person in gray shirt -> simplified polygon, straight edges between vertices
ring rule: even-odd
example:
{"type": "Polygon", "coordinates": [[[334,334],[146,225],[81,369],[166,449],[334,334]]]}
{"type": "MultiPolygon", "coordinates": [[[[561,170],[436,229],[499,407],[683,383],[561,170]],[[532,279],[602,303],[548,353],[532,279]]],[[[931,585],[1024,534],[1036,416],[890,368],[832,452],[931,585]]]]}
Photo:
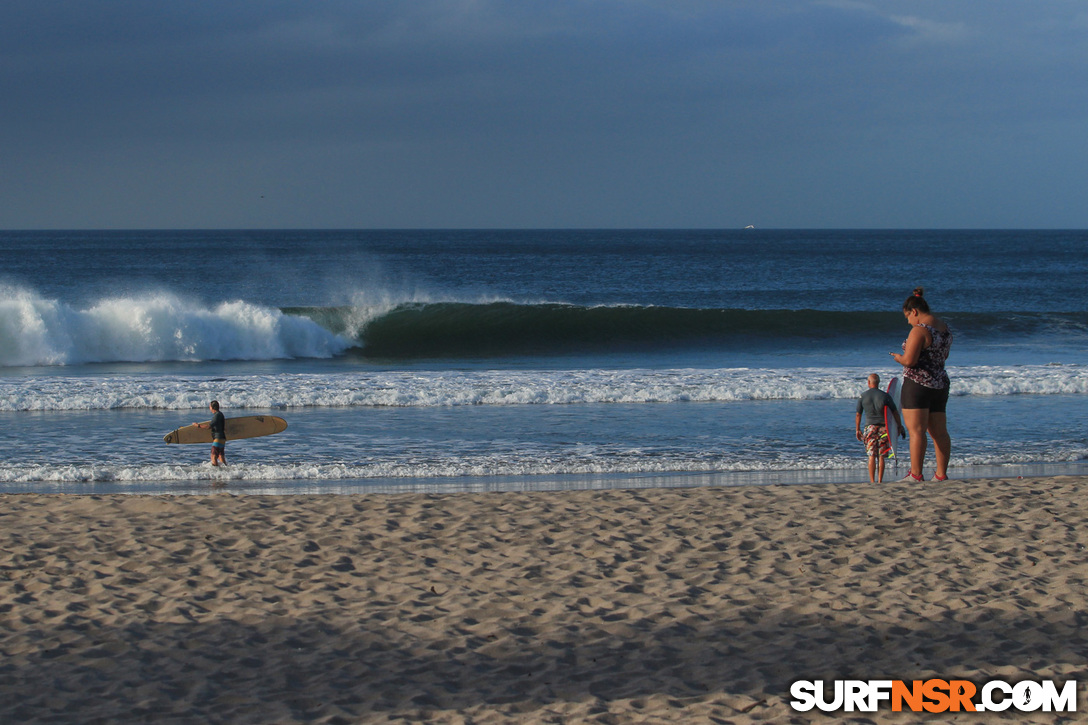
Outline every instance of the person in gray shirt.
{"type": "Polygon", "coordinates": [[[892,450],[885,423],[884,408],[888,407],[897,421],[900,436],[905,437],[904,428],[900,414],[891,396],[879,389],[880,379],[878,374],[874,373],[868,376],[868,388],[860,397],[857,404],[855,425],[857,440],[865,444],[868,457],[869,482],[882,482],[885,469],[885,459],[892,450]],[[861,428],[864,414],[865,428],[861,428]]]}

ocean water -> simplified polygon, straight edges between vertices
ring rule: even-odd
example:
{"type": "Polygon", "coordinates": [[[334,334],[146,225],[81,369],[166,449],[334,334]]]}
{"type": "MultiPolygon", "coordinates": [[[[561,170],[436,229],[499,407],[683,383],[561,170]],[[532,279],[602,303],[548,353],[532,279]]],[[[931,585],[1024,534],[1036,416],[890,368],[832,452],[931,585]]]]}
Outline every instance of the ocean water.
{"type": "Polygon", "coordinates": [[[866,459],[853,434],[855,402],[870,371],[887,380],[901,372],[890,356],[909,331],[898,309],[914,287],[923,285],[931,305],[954,329],[949,427],[953,438],[952,474],[957,476],[1088,472],[1088,231],[484,231],[280,231],[0,232],[0,491],[172,492],[243,491],[472,490],[866,480],[866,459]],[[271,413],[287,418],[290,428],[277,436],[228,443],[228,469],[211,468],[205,446],[167,446],[161,437],[176,427],[207,418],[207,402],[215,397],[228,415],[271,413]]]}

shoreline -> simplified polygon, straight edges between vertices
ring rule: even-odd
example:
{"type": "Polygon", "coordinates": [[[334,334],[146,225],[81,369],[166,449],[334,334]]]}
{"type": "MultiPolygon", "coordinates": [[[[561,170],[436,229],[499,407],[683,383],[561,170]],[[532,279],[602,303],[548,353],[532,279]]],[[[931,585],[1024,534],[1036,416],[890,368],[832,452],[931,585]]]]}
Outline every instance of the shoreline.
{"type": "MultiPolygon", "coordinates": [[[[253,480],[239,479],[179,481],[6,482],[0,485],[0,494],[143,495],[207,495],[225,492],[242,495],[339,495],[425,493],[433,494],[528,492],[671,488],[838,484],[868,484],[868,475],[864,466],[851,469],[637,473],[565,474],[403,478],[329,479],[311,480],[253,480]]],[[[1073,476],[1088,476],[1088,460],[1074,462],[962,466],[949,468],[950,481],[998,478],[1073,476]]],[[[888,466],[883,485],[897,482],[905,473],[888,466]]],[[[927,477],[932,475],[932,467],[925,469],[927,477]]],[[[198,464],[212,472],[208,464],[198,464]]]]}
{"type": "MultiPolygon", "coordinates": [[[[437,494],[239,495],[227,489],[210,496],[0,494],[0,713],[11,722],[103,721],[124,722],[705,722],[836,722],[859,716],[792,712],[789,683],[804,679],[1088,680],[1083,614],[1088,608],[1088,476],[963,479],[926,485],[849,483],[437,494]]],[[[1010,712],[987,715],[987,722],[1078,722],[1080,715],[1010,712]]],[[[936,722],[979,722],[977,715],[921,716],[936,722]]],[[[876,721],[910,721],[908,713],[872,713],[876,721]]]]}

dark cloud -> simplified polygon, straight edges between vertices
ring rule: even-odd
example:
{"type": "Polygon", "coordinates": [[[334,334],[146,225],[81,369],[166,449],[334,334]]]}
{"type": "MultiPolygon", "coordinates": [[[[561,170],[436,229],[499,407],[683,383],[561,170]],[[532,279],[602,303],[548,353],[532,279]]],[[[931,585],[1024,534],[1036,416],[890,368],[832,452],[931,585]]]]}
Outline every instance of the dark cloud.
{"type": "Polygon", "coordinates": [[[1076,2],[868,2],[572,1],[517,3],[482,0],[416,2],[34,2],[7,0],[0,11],[0,214],[0,226],[739,226],[1083,226],[1086,220],[1071,196],[1083,182],[1086,103],[1079,90],[1087,53],[1088,17],[1076,2]]]}

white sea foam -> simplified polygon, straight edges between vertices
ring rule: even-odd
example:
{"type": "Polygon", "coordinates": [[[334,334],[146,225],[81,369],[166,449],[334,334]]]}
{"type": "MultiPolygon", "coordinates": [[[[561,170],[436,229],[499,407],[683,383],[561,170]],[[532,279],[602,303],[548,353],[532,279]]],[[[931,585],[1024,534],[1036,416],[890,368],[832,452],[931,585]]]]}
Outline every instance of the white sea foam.
{"type": "Polygon", "coordinates": [[[0,367],[42,365],[60,365],[96,362],[144,362],[222,360],[263,360],[293,358],[329,358],[349,348],[353,342],[333,334],[308,319],[287,315],[276,309],[240,301],[224,302],[209,308],[168,294],[104,300],[82,309],[57,300],[46,299],[31,291],[8,286],[0,288],[0,367]]]}
{"type": "MultiPolygon", "coordinates": [[[[230,409],[268,409],[354,407],[418,407],[658,403],[849,399],[857,397],[869,370],[856,368],[739,369],[665,369],[542,371],[520,370],[488,371],[391,371],[350,373],[251,375],[216,378],[163,375],[0,377],[0,411],[64,411],[127,409],[202,410],[213,397],[230,409]]],[[[1088,395],[1088,365],[1004,367],[980,366],[951,369],[954,396],[1052,395],[1088,395]]]]}
{"type": "MultiPolygon", "coordinates": [[[[168,464],[159,463],[127,464],[120,463],[46,464],[16,462],[0,468],[0,484],[55,483],[114,483],[138,485],[149,482],[269,482],[302,481],[325,482],[383,479],[436,479],[595,475],[765,472],[863,470],[864,464],[858,455],[796,455],[754,458],[745,453],[705,455],[647,455],[639,450],[608,457],[582,455],[554,450],[544,455],[447,457],[420,462],[391,458],[349,463],[235,463],[218,469],[206,463],[168,464]]],[[[1078,446],[1037,446],[1027,451],[1003,447],[987,451],[973,450],[956,456],[955,467],[1026,465],[1046,461],[1054,464],[1082,462],[1088,455],[1088,447],[1078,446]]]]}
{"type": "Polygon", "coordinates": [[[324,464],[233,464],[218,469],[204,463],[183,465],[169,464],[148,464],[126,465],[111,464],[55,465],[15,464],[0,468],[0,483],[65,482],[88,483],[137,483],[151,481],[335,481],[385,478],[402,479],[471,477],[665,473],[680,471],[694,472],[816,470],[830,470],[857,467],[857,459],[844,457],[794,458],[764,462],[646,457],[632,454],[615,460],[566,458],[553,455],[542,459],[460,458],[422,463],[389,460],[363,464],[328,463],[324,464]]]}

